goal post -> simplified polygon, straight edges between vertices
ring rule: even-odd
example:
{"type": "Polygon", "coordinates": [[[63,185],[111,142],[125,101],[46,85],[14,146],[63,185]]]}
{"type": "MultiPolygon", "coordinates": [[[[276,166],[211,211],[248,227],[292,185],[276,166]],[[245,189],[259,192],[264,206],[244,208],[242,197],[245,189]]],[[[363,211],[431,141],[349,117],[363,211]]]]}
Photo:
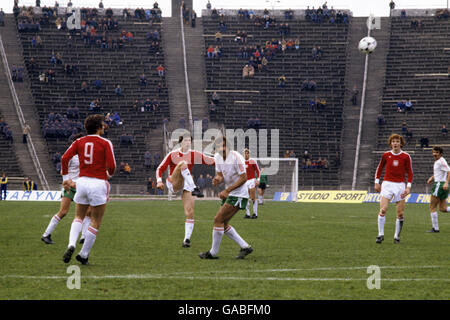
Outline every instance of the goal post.
{"type": "Polygon", "coordinates": [[[267,175],[267,185],[264,196],[273,198],[273,197],[276,192],[291,192],[291,201],[295,202],[297,200],[298,186],[298,158],[252,158],[257,161],[257,162],[262,174],[267,175]]]}

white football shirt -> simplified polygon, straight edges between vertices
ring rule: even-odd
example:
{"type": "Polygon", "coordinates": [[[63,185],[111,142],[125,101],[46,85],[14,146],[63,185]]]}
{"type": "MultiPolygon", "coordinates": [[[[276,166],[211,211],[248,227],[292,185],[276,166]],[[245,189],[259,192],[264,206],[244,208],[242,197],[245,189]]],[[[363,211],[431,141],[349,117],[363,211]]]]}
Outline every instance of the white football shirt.
{"type": "MultiPolygon", "coordinates": [[[[235,151],[230,151],[225,161],[220,154],[216,153],[214,157],[215,161],[215,168],[216,172],[221,172],[224,177],[224,180],[226,188],[236,183],[239,179],[242,174],[246,172],[245,167],[245,161],[244,157],[235,151]]],[[[245,198],[249,198],[248,188],[245,182],[244,184],[229,193],[229,196],[232,196],[245,198]]]]}
{"type": "Polygon", "coordinates": [[[63,181],[65,181],[71,179],[72,181],[76,181],[79,177],[79,171],[80,173],[79,166],[79,159],[77,154],[70,159],[68,166],[68,174],[63,176],[63,181]]]}
{"type": "Polygon", "coordinates": [[[441,156],[438,160],[434,162],[433,170],[434,176],[434,181],[437,182],[445,182],[446,180],[447,173],[450,172],[450,168],[446,160],[441,156]]]}

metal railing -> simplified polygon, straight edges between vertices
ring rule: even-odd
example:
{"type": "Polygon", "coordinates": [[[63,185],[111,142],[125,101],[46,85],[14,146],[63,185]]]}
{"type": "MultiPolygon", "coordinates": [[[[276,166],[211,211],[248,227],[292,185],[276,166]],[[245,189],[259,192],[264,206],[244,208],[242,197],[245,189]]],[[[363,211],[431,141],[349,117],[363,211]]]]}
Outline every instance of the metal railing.
{"type": "MultiPolygon", "coordinates": [[[[0,50],[3,62],[5,69],[5,74],[8,81],[8,85],[10,89],[14,104],[17,115],[19,119],[20,124],[22,131],[24,130],[26,121],[22,111],[18,97],[11,77],[10,70],[1,35],[0,38],[0,50]]],[[[41,184],[44,190],[49,190],[48,182],[43,171],[32,140],[31,133],[29,133],[27,138],[28,138],[27,148],[31,157],[37,173],[41,184]]]]}

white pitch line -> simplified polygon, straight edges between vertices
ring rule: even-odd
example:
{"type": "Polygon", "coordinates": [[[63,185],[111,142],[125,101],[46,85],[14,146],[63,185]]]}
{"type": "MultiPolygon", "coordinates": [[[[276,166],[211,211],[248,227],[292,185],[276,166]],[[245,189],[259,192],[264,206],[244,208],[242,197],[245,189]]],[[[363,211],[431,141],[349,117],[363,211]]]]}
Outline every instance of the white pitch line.
{"type": "MultiPolygon", "coordinates": [[[[286,278],[270,277],[226,277],[210,276],[212,277],[204,276],[177,276],[144,274],[140,275],[136,274],[132,274],[128,275],[122,275],[86,276],[82,276],[83,279],[137,279],[141,280],[150,279],[172,279],[195,280],[221,280],[219,281],[227,280],[250,281],[367,281],[367,278],[306,278],[302,277],[300,278],[290,277],[286,278]]],[[[450,282],[450,279],[434,278],[382,278],[381,281],[400,282],[425,281],[450,282]]],[[[67,279],[69,276],[35,276],[13,275],[4,275],[0,278],[12,278],[31,279],[44,280],[67,279]]]]}
{"type": "MultiPolygon", "coordinates": [[[[256,270],[252,270],[252,273],[277,272],[290,272],[313,271],[320,271],[355,270],[362,270],[360,269],[367,270],[368,266],[362,267],[328,267],[312,268],[308,268],[300,269],[302,268],[288,269],[272,269],[256,270]]],[[[450,268],[450,266],[380,266],[379,269],[419,269],[440,268],[450,268]]],[[[171,273],[171,275],[196,274],[200,274],[204,273],[208,274],[215,273],[248,273],[248,270],[234,270],[232,271],[220,270],[218,271],[212,271],[188,272],[183,272],[171,273]]]]}
{"type": "MultiPolygon", "coordinates": [[[[274,281],[359,281],[368,280],[365,278],[320,278],[316,277],[312,278],[298,277],[251,277],[221,276],[218,274],[240,273],[248,271],[212,271],[190,272],[183,272],[164,274],[139,274],[117,275],[100,275],[102,276],[92,275],[82,276],[83,278],[92,279],[175,279],[198,280],[246,280],[255,281],[253,280],[263,281],[267,280],[274,281]],[[214,276],[200,276],[200,274],[217,274],[214,276]]],[[[277,269],[253,270],[252,272],[264,273],[279,272],[314,271],[354,270],[368,269],[366,267],[328,267],[304,269],[277,269]]],[[[2,275],[0,278],[4,279],[8,278],[25,279],[41,279],[45,280],[60,279],[67,279],[68,276],[39,276],[17,275],[2,275]]],[[[383,281],[450,281],[449,278],[440,279],[430,278],[390,278],[384,278],[383,281]]],[[[441,268],[450,268],[447,266],[380,266],[380,269],[418,269],[441,268]]]]}

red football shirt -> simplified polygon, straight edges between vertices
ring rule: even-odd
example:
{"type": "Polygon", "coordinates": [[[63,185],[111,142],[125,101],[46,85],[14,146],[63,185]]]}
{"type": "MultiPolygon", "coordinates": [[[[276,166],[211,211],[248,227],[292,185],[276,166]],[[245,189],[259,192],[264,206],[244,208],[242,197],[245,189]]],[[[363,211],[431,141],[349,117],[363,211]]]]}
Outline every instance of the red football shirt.
{"type": "Polygon", "coordinates": [[[79,158],[80,177],[84,176],[107,180],[108,176],[113,176],[116,166],[113,148],[111,141],[107,139],[103,138],[98,135],[89,135],[84,137],[80,138],[73,142],[69,149],[64,154],[61,159],[62,174],[65,175],[68,173],[68,164],[70,159],[77,154],[79,158]]]}
{"type": "Polygon", "coordinates": [[[396,155],[391,151],[389,151],[384,153],[377,168],[375,178],[379,180],[383,170],[386,166],[386,173],[385,171],[384,181],[397,182],[405,182],[405,175],[408,175],[407,182],[412,183],[413,179],[412,159],[408,153],[402,151],[396,155]]]}
{"type": "Polygon", "coordinates": [[[164,172],[169,168],[169,176],[171,176],[174,170],[178,163],[182,161],[186,161],[189,170],[192,175],[193,164],[198,164],[215,165],[214,158],[206,155],[198,151],[193,150],[189,150],[185,153],[181,152],[181,149],[177,149],[165,155],[166,156],[158,167],[156,173],[156,177],[157,179],[161,178],[164,172]]]}
{"type": "Polygon", "coordinates": [[[246,170],[247,180],[248,180],[261,177],[260,176],[260,170],[258,165],[256,161],[255,160],[250,158],[249,160],[245,160],[245,164],[246,170]]]}

